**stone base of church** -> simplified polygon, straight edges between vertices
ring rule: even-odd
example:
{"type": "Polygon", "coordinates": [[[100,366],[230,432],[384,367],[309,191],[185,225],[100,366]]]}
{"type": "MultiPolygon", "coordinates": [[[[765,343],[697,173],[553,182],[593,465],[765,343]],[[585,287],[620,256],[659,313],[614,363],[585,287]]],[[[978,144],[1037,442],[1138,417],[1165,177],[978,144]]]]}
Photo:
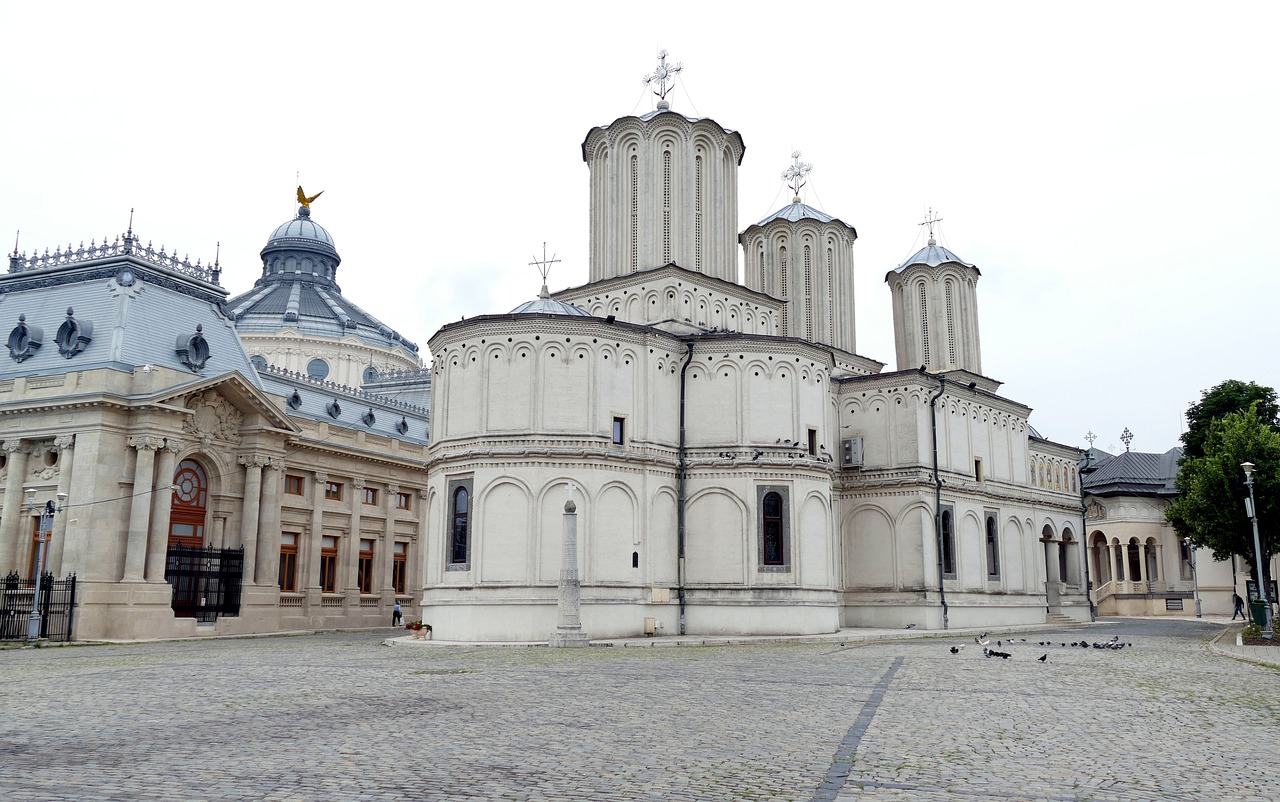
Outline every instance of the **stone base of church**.
{"type": "MultiPolygon", "coordinates": [[[[842,620],[844,627],[898,629],[909,627],[927,630],[951,629],[1041,625],[1046,623],[1046,605],[1044,596],[1031,595],[967,593],[947,591],[945,623],[941,600],[935,590],[924,595],[917,593],[854,593],[846,595],[842,620]]],[[[1087,601],[1065,600],[1054,609],[1078,621],[1089,621],[1087,601]]]]}
{"type": "Polygon", "coordinates": [[[73,628],[74,640],[127,640],[193,637],[197,634],[195,619],[175,618],[172,608],[172,588],[167,582],[120,582],[116,583],[81,581],[77,583],[77,601],[73,628]]]}

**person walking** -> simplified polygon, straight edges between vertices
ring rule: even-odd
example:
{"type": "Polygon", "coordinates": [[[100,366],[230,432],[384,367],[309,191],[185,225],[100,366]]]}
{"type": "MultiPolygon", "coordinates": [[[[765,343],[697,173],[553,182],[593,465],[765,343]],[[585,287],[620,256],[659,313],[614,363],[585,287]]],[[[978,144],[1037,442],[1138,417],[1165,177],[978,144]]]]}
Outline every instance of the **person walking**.
{"type": "Polygon", "coordinates": [[[398,601],[394,604],[392,618],[392,626],[397,626],[401,625],[402,619],[402,610],[398,601]]]}
{"type": "Polygon", "coordinates": [[[1244,610],[1244,602],[1238,593],[1233,593],[1233,599],[1234,609],[1232,621],[1236,620],[1236,616],[1239,615],[1242,620],[1247,620],[1244,610]]]}

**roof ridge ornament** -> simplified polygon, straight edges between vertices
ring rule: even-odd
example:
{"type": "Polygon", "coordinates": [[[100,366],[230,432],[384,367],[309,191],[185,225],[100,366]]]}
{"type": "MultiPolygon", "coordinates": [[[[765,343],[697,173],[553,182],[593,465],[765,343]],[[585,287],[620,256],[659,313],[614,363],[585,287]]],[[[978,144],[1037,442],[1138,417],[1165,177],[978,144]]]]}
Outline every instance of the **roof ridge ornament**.
{"type": "Polygon", "coordinates": [[[671,80],[683,70],[682,61],[670,67],[666,62],[668,51],[663,49],[658,51],[658,62],[654,72],[646,75],[641,79],[644,85],[652,88],[656,84],[657,88],[653,90],[659,99],[657,106],[661,111],[671,108],[666,96],[671,89],[668,85],[668,81],[671,80]]]}
{"type": "Polygon", "coordinates": [[[806,184],[806,177],[812,169],[812,165],[800,161],[801,152],[797,150],[791,154],[792,160],[791,166],[784,170],[781,177],[794,194],[793,203],[801,203],[800,191],[806,184]]]}
{"type": "Polygon", "coordinates": [[[546,299],[550,297],[549,290],[547,284],[547,279],[551,265],[562,261],[555,258],[555,254],[548,260],[546,256],[546,243],[544,240],[543,247],[543,257],[540,262],[535,254],[533,258],[535,260],[527,264],[537,266],[542,279],[542,285],[539,294],[539,298],[546,299]]]}

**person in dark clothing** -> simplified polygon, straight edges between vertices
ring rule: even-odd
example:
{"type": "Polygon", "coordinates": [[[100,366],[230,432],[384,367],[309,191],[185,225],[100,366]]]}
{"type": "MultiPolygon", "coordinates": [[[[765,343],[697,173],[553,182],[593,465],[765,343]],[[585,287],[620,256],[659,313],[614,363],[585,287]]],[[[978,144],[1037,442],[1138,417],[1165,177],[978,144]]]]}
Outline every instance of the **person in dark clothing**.
{"type": "Polygon", "coordinates": [[[1233,594],[1233,599],[1234,609],[1233,616],[1231,620],[1235,620],[1237,615],[1243,620],[1247,620],[1244,610],[1244,600],[1237,594],[1233,594]]]}

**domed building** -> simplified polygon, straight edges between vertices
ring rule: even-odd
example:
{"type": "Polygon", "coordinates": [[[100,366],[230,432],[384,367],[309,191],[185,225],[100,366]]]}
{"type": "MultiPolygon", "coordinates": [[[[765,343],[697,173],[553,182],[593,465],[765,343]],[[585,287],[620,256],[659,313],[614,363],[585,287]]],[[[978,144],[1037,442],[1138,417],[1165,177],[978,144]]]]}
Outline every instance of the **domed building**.
{"type": "Polygon", "coordinates": [[[349,387],[360,387],[384,375],[417,370],[421,365],[418,346],[344,297],[335,277],[342,260],[328,231],[312,220],[310,204],[301,205],[295,217],[275,228],[261,252],[262,273],[252,289],[227,301],[231,316],[253,363],[261,369],[269,365],[349,387]]]}
{"type": "Polygon", "coordinates": [[[538,641],[557,633],[562,563],[566,492],[573,498],[581,629],[591,638],[670,634],[794,634],[832,632],[844,626],[933,628],[1045,623],[1046,615],[1088,620],[1087,569],[1079,545],[1081,497],[1074,472],[1079,450],[1037,437],[1028,424],[1029,408],[997,394],[1000,382],[982,375],[977,334],[976,269],[954,256],[914,258],[890,273],[898,347],[898,371],[854,351],[854,226],[802,202],[795,174],[793,203],[737,233],[737,171],[745,150],[743,135],[716,122],[672,111],[664,96],[655,110],[590,129],[582,145],[590,190],[590,281],[502,313],[449,323],[433,334],[433,428],[428,461],[423,616],[442,639],[538,641]],[[1058,482],[1045,484],[1027,466],[1060,465],[1058,482]],[[740,279],[734,244],[741,246],[746,279],[740,279]],[[937,338],[922,347],[924,326],[937,338]]]}

